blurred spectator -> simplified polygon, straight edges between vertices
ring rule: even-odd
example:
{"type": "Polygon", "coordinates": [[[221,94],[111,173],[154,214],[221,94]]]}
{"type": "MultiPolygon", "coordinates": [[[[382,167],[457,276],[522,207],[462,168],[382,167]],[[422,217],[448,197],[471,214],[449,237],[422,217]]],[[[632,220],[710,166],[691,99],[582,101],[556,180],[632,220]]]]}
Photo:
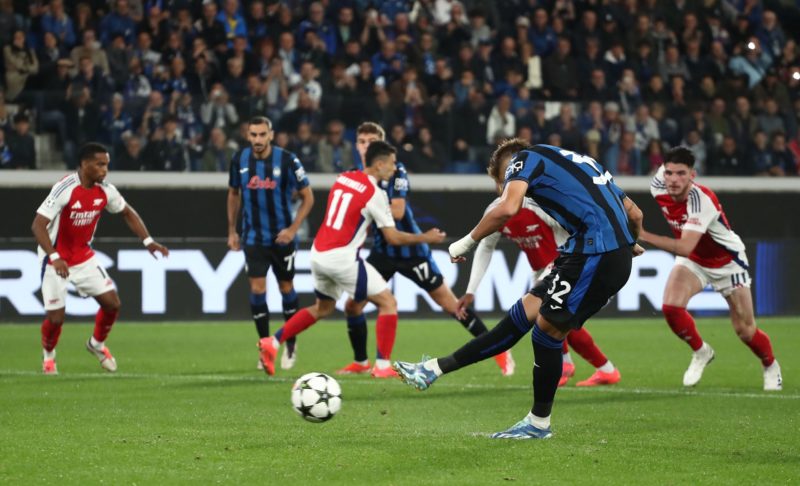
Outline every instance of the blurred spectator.
{"type": "Polygon", "coordinates": [[[235,37],[240,36],[247,37],[247,24],[240,12],[239,0],[222,0],[222,10],[217,14],[216,19],[221,22],[224,28],[227,41],[228,48],[233,47],[233,41],[235,37]]]}
{"type": "Polygon", "coordinates": [[[218,83],[212,87],[210,95],[210,100],[202,104],[201,109],[201,119],[207,130],[218,128],[226,129],[228,127],[235,127],[239,120],[238,115],[234,106],[230,101],[227,93],[222,85],[218,83]]]}
{"type": "Polygon", "coordinates": [[[124,36],[127,44],[133,44],[136,28],[135,22],[131,15],[128,0],[116,0],[116,5],[109,14],[104,17],[99,26],[100,40],[103,45],[108,45],[113,35],[119,33],[124,36]]]}
{"type": "Polygon", "coordinates": [[[753,145],[751,153],[753,164],[753,174],[760,176],[768,176],[773,167],[773,159],[772,152],[769,145],[769,138],[763,131],[757,130],[753,136],[753,145]]]}
{"type": "Polygon", "coordinates": [[[286,103],[285,110],[294,110],[297,106],[299,93],[303,92],[308,96],[315,110],[318,106],[323,94],[321,84],[316,80],[318,73],[313,63],[305,61],[301,64],[300,77],[291,88],[291,92],[286,103]]]}
{"type": "Polygon", "coordinates": [[[63,0],[51,0],[49,4],[49,11],[41,17],[41,30],[46,33],[51,33],[58,39],[60,43],[70,49],[76,42],[76,37],[73,22],[69,15],[67,15],[64,9],[63,0]]]}
{"type": "Polygon", "coordinates": [[[783,48],[787,40],[782,28],[778,25],[776,13],[770,10],[765,10],[762,16],[762,22],[760,27],[756,30],[756,34],[762,47],[767,55],[775,59],[781,56],[783,48]]]}
{"type": "Polygon", "coordinates": [[[601,68],[596,68],[591,71],[588,85],[583,89],[581,98],[587,101],[596,101],[603,102],[610,101],[615,98],[615,94],[606,82],[605,72],[601,68]]]}
{"type": "Polygon", "coordinates": [[[713,134],[714,146],[719,147],[723,142],[724,138],[731,134],[731,128],[728,117],[726,115],[726,102],[721,98],[715,98],[711,105],[711,110],[707,117],[707,120],[713,134]]]}
{"type": "Polygon", "coordinates": [[[124,110],[124,97],[119,93],[115,93],[112,98],[110,107],[102,116],[102,123],[100,131],[100,140],[111,148],[113,155],[120,146],[123,140],[123,134],[128,133],[133,131],[133,121],[131,115],[124,110]]]}
{"type": "Polygon", "coordinates": [[[160,6],[156,3],[149,6],[146,17],[138,26],[138,33],[146,32],[150,37],[154,46],[159,50],[163,48],[166,44],[169,28],[168,22],[162,13],[160,6]]]}
{"type": "Polygon", "coordinates": [[[488,144],[492,145],[503,139],[513,137],[516,132],[516,120],[514,114],[510,112],[511,106],[511,98],[507,95],[501,95],[498,100],[496,105],[492,109],[487,122],[486,139],[488,144]]]}
{"type": "Polygon", "coordinates": [[[653,174],[663,165],[664,161],[662,142],[654,139],[650,141],[644,156],[644,165],[648,170],[648,174],[653,174]]]}
{"type": "Polygon", "coordinates": [[[700,174],[706,174],[707,165],[706,163],[708,152],[708,148],[705,141],[702,137],[700,132],[696,129],[690,129],[681,144],[685,146],[692,152],[695,157],[695,169],[700,174]]]}
{"type": "Polygon", "coordinates": [[[203,171],[222,172],[226,172],[237,149],[234,143],[228,141],[224,131],[219,128],[215,128],[210,131],[209,141],[203,155],[199,166],[197,170],[203,171]]]}
{"type": "Polygon", "coordinates": [[[440,173],[444,171],[445,165],[445,150],[443,146],[432,137],[431,128],[424,126],[419,129],[417,138],[418,140],[414,150],[413,164],[410,168],[413,172],[422,173],[440,173]]]}
{"type": "Polygon", "coordinates": [[[21,94],[29,77],[37,73],[39,68],[39,63],[35,52],[27,46],[24,30],[16,30],[13,35],[11,44],[7,45],[3,48],[3,52],[5,69],[5,91],[6,99],[13,102],[21,94]]]}
{"type": "Polygon", "coordinates": [[[308,123],[300,123],[298,127],[296,135],[287,148],[298,156],[307,172],[323,172],[319,165],[319,149],[318,144],[314,142],[311,127],[308,123]]]}
{"type": "Polygon", "coordinates": [[[765,109],[765,102],[770,98],[774,99],[781,111],[787,110],[791,103],[789,91],[786,86],[779,78],[777,69],[773,68],[769,69],[759,85],[754,88],[753,97],[755,104],[759,109],[765,109]]]}
{"type": "Polygon", "coordinates": [[[0,129],[0,169],[10,169],[15,168],[13,164],[13,156],[11,152],[10,148],[6,142],[5,137],[5,131],[0,129]]]}
{"type": "Polygon", "coordinates": [[[540,7],[534,11],[533,18],[533,23],[528,33],[528,38],[533,45],[536,53],[546,59],[555,49],[557,42],[557,38],[555,33],[552,28],[548,25],[549,21],[549,17],[547,12],[544,8],[540,7]]]}
{"type": "Polygon", "coordinates": [[[635,146],[635,134],[626,131],[622,133],[621,137],[617,143],[613,143],[606,152],[603,164],[608,171],[613,175],[641,175],[641,153],[635,146]]]}
{"type": "Polygon", "coordinates": [[[152,91],[149,96],[139,126],[139,131],[142,136],[146,136],[153,133],[156,128],[161,126],[164,119],[168,113],[167,106],[165,104],[163,95],[158,91],[152,91]]]}
{"type": "Polygon", "coordinates": [[[643,104],[637,108],[634,116],[628,119],[625,131],[634,133],[635,137],[635,148],[643,153],[647,148],[652,140],[658,140],[661,138],[657,122],[650,115],[648,106],[643,104]]]}
{"type": "MultiPolygon", "coordinates": [[[[130,74],[129,67],[134,56],[132,51],[125,44],[123,35],[115,35],[112,40],[105,53],[108,71],[116,89],[122,89],[127,81],[130,74]]],[[[94,64],[102,66],[102,60],[99,60],[99,54],[94,64]]]]}
{"type": "Polygon", "coordinates": [[[19,113],[14,118],[14,124],[13,129],[8,137],[8,144],[11,155],[11,167],[18,169],[36,169],[36,153],[34,139],[30,132],[30,120],[27,115],[23,113],[19,113]]]}
{"type": "Polygon", "coordinates": [[[712,175],[724,175],[728,176],[739,175],[748,175],[749,168],[745,158],[741,154],[737,146],[736,140],[730,136],[725,136],[722,142],[720,150],[710,158],[707,174],[712,175]]]}
{"type": "Polygon", "coordinates": [[[777,101],[773,98],[767,98],[764,104],[764,110],[762,114],[758,116],[758,125],[759,129],[765,132],[768,136],[772,136],[777,132],[786,133],[787,129],[785,122],[779,111],[779,107],[777,101]]]}
{"type": "Polygon", "coordinates": [[[344,126],[339,120],[333,120],[328,123],[325,137],[319,142],[318,149],[317,169],[322,172],[332,173],[333,172],[337,173],[349,170],[354,166],[353,145],[349,140],[344,139],[344,126]]]}
{"type": "Polygon", "coordinates": [[[150,97],[152,90],[149,80],[144,76],[141,62],[138,58],[133,57],[130,62],[128,70],[129,74],[128,78],[125,83],[123,94],[126,103],[126,107],[131,110],[135,118],[141,116],[150,97]]]}
{"type": "Polygon", "coordinates": [[[141,140],[137,137],[129,134],[124,137],[123,148],[117,156],[112,160],[113,168],[116,171],[139,171],[144,170],[144,162],[142,156],[142,147],[141,140]]]}
{"type": "Polygon", "coordinates": [[[111,94],[111,81],[105,76],[100,68],[95,66],[90,57],[82,57],[79,62],[79,69],[77,74],[72,79],[69,87],[67,97],[72,92],[87,89],[92,99],[102,106],[109,102],[111,94]]]}
{"type": "Polygon", "coordinates": [[[225,27],[221,21],[217,19],[218,7],[215,0],[202,0],[202,13],[201,18],[194,23],[194,30],[205,42],[208,47],[215,50],[226,43],[226,31],[225,27]]]}
{"type": "Polygon", "coordinates": [[[674,44],[667,46],[663,60],[659,64],[659,74],[665,82],[670,80],[677,75],[687,81],[692,79],[692,75],[689,70],[685,61],[681,56],[678,46],[674,44]]]}
{"type": "Polygon", "coordinates": [[[133,54],[139,59],[141,60],[144,72],[148,77],[152,77],[154,73],[156,66],[161,63],[162,54],[152,48],[153,46],[151,35],[147,32],[140,32],[137,37],[136,45],[133,50],[133,54]]]}
{"type": "Polygon", "coordinates": [[[559,110],[559,116],[552,121],[552,132],[560,135],[562,145],[570,150],[579,152],[583,152],[583,137],[578,128],[576,119],[574,115],[573,105],[570,103],[562,103],[559,110]]]}
{"type": "Polygon", "coordinates": [[[16,30],[24,28],[25,23],[24,18],[20,15],[15,13],[14,8],[13,0],[0,0],[0,45],[4,46],[11,44],[13,38],[13,34],[16,30]]]}
{"type": "Polygon", "coordinates": [[[146,170],[159,171],[183,171],[187,170],[187,158],[182,134],[178,130],[178,119],[172,115],[167,115],[163,121],[163,125],[153,130],[153,134],[146,148],[146,155],[144,159],[146,170]]]}
{"type": "Polygon", "coordinates": [[[736,75],[743,74],[747,76],[748,80],[748,87],[751,89],[758,84],[765,75],[772,62],[771,57],[766,53],[761,50],[760,43],[756,37],[750,37],[748,41],[738,44],[734,49],[734,55],[729,62],[729,67],[732,73],[736,75]]]}
{"type": "Polygon", "coordinates": [[[545,59],[543,65],[544,94],[547,98],[558,100],[573,100],[577,98],[579,84],[577,63],[571,53],[571,41],[566,37],[559,37],[557,44],[557,50],[553,55],[545,59]]]}
{"type": "Polygon", "coordinates": [[[278,123],[280,130],[289,133],[296,133],[298,127],[300,123],[310,123],[314,132],[318,131],[321,124],[321,118],[319,113],[314,106],[310,96],[303,90],[299,90],[297,100],[297,107],[293,110],[285,112],[278,123]]]}
{"type": "Polygon", "coordinates": [[[80,2],[75,6],[74,27],[77,39],[83,39],[83,34],[88,30],[92,30],[96,32],[97,28],[97,22],[90,5],[85,2],[80,2]]]}
{"type": "MultiPolygon", "coordinates": [[[[775,176],[796,175],[798,171],[798,162],[795,158],[793,153],[788,149],[786,141],[786,135],[782,132],[775,132],[772,136],[771,148],[772,164],[768,170],[769,174],[775,176]]],[[[14,151],[12,147],[12,152],[14,151]]],[[[16,160],[16,152],[15,157],[16,160]]]]}
{"type": "MultiPolygon", "coordinates": [[[[308,18],[299,23],[297,30],[297,35],[299,39],[304,39],[306,31],[314,31],[321,41],[323,41],[327,52],[332,55],[336,52],[337,44],[337,39],[335,30],[331,24],[325,18],[324,6],[321,2],[315,1],[310,4],[308,8],[308,18]]],[[[305,45],[306,48],[311,48],[312,46],[305,45]]]]}

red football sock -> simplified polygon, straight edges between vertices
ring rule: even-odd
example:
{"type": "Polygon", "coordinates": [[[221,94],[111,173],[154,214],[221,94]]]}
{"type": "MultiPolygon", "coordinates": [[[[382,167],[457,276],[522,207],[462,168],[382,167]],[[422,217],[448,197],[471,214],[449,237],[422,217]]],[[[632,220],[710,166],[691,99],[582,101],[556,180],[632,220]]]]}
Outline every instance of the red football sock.
{"type": "Polygon", "coordinates": [[[391,354],[395,341],[398,322],[398,318],[397,314],[392,314],[388,315],[378,315],[376,324],[377,359],[390,359],[391,354]]]}
{"type": "Polygon", "coordinates": [[[597,369],[602,366],[609,360],[595,344],[591,335],[586,329],[582,329],[572,330],[567,336],[569,343],[580,356],[597,369]]]}
{"type": "Polygon", "coordinates": [[[667,305],[663,305],[662,309],[667,322],[672,330],[678,337],[687,342],[694,351],[698,350],[702,347],[703,341],[698,332],[694,321],[691,315],[687,312],[685,308],[667,305]]]}
{"type": "Polygon", "coordinates": [[[281,344],[287,340],[297,335],[315,323],[318,320],[309,312],[307,308],[303,308],[292,316],[279,331],[275,332],[275,336],[281,344]]]}
{"type": "Polygon", "coordinates": [[[104,342],[117,318],[119,310],[107,311],[100,307],[96,315],[95,322],[95,326],[93,334],[94,339],[99,342],[104,342]]]}
{"type": "Polygon", "coordinates": [[[759,329],[757,329],[751,340],[745,343],[761,361],[763,366],[766,367],[770,366],[775,360],[770,340],[767,334],[759,329]]]}
{"type": "Polygon", "coordinates": [[[569,347],[567,343],[567,339],[566,339],[562,341],[562,354],[567,354],[569,351],[569,347]]]}
{"type": "Polygon", "coordinates": [[[45,319],[42,324],[41,329],[41,339],[43,348],[48,352],[52,352],[55,348],[58,342],[62,329],[62,325],[55,325],[50,322],[49,319],[45,319]]]}

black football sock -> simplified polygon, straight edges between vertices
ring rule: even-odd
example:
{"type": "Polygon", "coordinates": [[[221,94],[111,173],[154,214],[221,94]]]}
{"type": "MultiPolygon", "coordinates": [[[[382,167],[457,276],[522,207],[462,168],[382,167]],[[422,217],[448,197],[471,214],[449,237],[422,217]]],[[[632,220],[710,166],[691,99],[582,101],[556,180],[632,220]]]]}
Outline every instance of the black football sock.
{"type": "Polygon", "coordinates": [[[472,309],[466,309],[466,315],[464,319],[460,319],[453,315],[465,328],[472,335],[476,337],[488,332],[488,330],[486,326],[480,318],[475,313],[472,309]]]}
{"type": "Polygon", "coordinates": [[[269,318],[269,312],[265,294],[256,294],[250,293],[250,304],[252,316],[255,323],[259,338],[262,338],[270,336],[269,318]]]}
{"type": "MultiPolygon", "coordinates": [[[[295,290],[293,289],[287,293],[281,293],[284,322],[287,322],[299,309],[299,304],[297,295],[295,290]]],[[[296,337],[291,337],[285,341],[286,348],[290,355],[294,353],[294,350],[296,341],[296,337]]]]}
{"type": "Polygon", "coordinates": [[[347,325],[348,335],[354,354],[354,361],[361,362],[368,360],[367,347],[367,324],[364,314],[360,314],[356,316],[347,316],[347,325]]]}
{"type": "Polygon", "coordinates": [[[532,325],[527,319],[522,303],[521,298],[509,311],[507,315],[491,330],[473,339],[449,356],[437,360],[442,373],[448,373],[495,355],[511,348],[516,343],[531,329],[532,325]]]}
{"type": "Polygon", "coordinates": [[[548,335],[540,329],[537,324],[533,326],[532,339],[534,355],[533,380],[533,405],[531,411],[536,417],[545,418],[550,416],[554,399],[562,371],[562,346],[563,340],[558,340],[548,335]]]}

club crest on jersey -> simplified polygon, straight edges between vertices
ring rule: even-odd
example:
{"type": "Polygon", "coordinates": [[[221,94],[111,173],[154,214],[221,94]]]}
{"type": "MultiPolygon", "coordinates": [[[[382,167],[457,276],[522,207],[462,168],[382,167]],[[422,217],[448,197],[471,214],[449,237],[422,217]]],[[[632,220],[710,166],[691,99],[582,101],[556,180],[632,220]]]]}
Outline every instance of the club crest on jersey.
{"type": "Polygon", "coordinates": [[[277,186],[277,182],[269,178],[262,179],[256,175],[251,178],[248,183],[247,186],[248,189],[259,189],[274,190],[277,186]]]}
{"type": "Polygon", "coordinates": [[[394,181],[394,190],[397,191],[401,192],[403,191],[407,191],[409,186],[408,180],[403,178],[396,178],[394,181]]]}
{"type": "Polygon", "coordinates": [[[521,172],[524,166],[524,160],[514,157],[509,163],[505,173],[505,180],[521,172]]]}
{"type": "Polygon", "coordinates": [[[279,167],[275,167],[273,170],[273,178],[277,178],[280,177],[281,173],[281,168],[279,167]]]}
{"type": "Polygon", "coordinates": [[[93,206],[98,206],[102,204],[103,200],[102,198],[97,198],[93,200],[93,206]]]}

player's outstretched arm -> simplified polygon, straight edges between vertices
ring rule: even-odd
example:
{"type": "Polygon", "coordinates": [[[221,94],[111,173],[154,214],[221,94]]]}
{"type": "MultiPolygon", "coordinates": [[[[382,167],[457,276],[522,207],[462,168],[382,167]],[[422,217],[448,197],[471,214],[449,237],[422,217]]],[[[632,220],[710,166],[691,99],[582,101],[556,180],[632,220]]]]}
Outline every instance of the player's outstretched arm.
{"type": "Polygon", "coordinates": [[[697,245],[704,233],[688,230],[682,231],[681,238],[677,239],[653,234],[643,229],[639,236],[639,240],[651,245],[662,250],[670,252],[678,256],[688,257],[697,245]]]}
{"type": "Polygon", "coordinates": [[[447,234],[436,228],[431,229],[422,234],[415,234],[397,230],[396,227],[388,226],[380,228],[384,237],[389,244],[395,246],[401,246],[418,244],[423,243],[434,244],[442,242],[447,234]]]}
{"type": "Polygon", "coordinates": [[[490,263],[498,241],[499,241],[501,234],[497,232],[482,240],[475,251],[475,254],[465,295],[458,299],[458,309],[456,313],[457,317],[462,318],[466,317],[466,310],[474,303],[474,295],[480,284],[490,263]]]}
{"type": "MultiPolygon", "coordinates": [[[[289,227],[285,228],[279,232],[275,239],[276,243],[284,245],[291,243],[300,227],[310,212],[314,202],[314,197],[310,186],[307,186],[298,191],[298,197],[302,200],[293,223],[289,227]]],[[[230,225],[229,227],[229,235],[230,233],[230,225]]],[[[237,201],[239,200],[237,195],[237,201]]]]}
{"type": "Polygon", "coordinates": [[[239,236],[236,230],[236,225],[240,209],[241,202],[239,189],[229,187],[227,201],[227,222],[228,246],[231,250],[238,251],[241,249],[239,236]]]}
{"type": "Polygon", "coordinates": [[[623,202],[624,208],[627,214],[629,224],[628,227],[634,239],[638,239],[643,227],[643,213],[639,207],[628,197],[624,197],[623,202]]]}
{"type": "Polygon", "coordinates": [[[498,203],[484,214],[477,226],[466,236],[450,245],[449,251],[452,261],[464,261],[463,257],[472,250],[479,241],[496,232],[512,217],[518,212],[522,206],[528,187],[528,183],[521,180],[513,180],[508,182],[498,203]]]}
{"type": "Polygon", "coordinates": [[[144,245],[154,257],[156,251],[165,257],[169,255],[169,250],[164,246],[155,241],[150,235],[142,219],[132,206],[126,205],[122,212],[120,213],[128,226],[135,235],[141,239],[144,245]]]}
{"type": "Polygon", "coordinates": [[[37,213],[32,224],[31,229],[37,243],[50,258],[50,262],[53,266],[56,274],[64,278],[68,277],[69,271],[67,263],[59,256],[51,242],[47,229],[51,219],[37,213]]]}

